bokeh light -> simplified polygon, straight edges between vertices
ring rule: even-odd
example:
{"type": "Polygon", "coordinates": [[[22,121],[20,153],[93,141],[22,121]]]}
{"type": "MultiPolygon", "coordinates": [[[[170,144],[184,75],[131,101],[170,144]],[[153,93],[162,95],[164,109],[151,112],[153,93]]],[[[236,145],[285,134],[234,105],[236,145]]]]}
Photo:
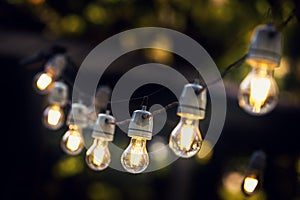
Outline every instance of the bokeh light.
{"type": "Polygon", "coordinates": [[[77,157],[64,157],[61,159],[54,165],[53,170],[53,175],[58,178],[65,178],[74,176],[79,174],[82,173],[82,172],[84,168],[84,164],[82,158],[79,156],[75,156],[77,157]]]}
{"type": "Polygon", "coordinates": [[[95,24],[103,24],[107,23],[107,18],[108,16],[105,9],[98,5],[91,3],[86,6],[84,10],[84,14],[87,20],[95,24]]]}
{"type": "Polygon", "coordinates": [[[74,14],[69,14],[61,19],[61,29],[62,29],[64,33],[71,34],[79,35],[83,33],[84,32],[86,28],[86,24],[82,17],[78,15],[74,14]]]}

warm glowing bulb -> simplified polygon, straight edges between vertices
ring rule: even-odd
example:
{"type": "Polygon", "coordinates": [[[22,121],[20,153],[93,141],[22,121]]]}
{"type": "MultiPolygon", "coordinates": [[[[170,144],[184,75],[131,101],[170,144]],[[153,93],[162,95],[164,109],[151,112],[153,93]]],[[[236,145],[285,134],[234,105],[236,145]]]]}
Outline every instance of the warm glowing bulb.
{"type": "Polygon", "coordinates": [[[37,88],[41,90],[45,90],[52,82],[52,78],[49,74],[45,73],[41,74],[41,75],[37,81],[37,88]]]}
{"type": "Polygon", "coordinates": [[[53,82],[53,78],[51,74],[49,73],[44,73],[46,72],[37,74],[35,78],[34,79],[34,88],[40,93],[45,93],[49,91],[50,86],[53,82]]]}
{"type": "Polygon", "coordinates": [[[64,113],[60,106],[56,105],[52,105],[52,106],[47,107],[44,112],[43,117],[43,121],[45,126],[50,129],[55,130],[56,130],[62,127],[64,119],[64,113]]]}
{"type": "Polygon", "coordinates": [[[61,117],[61,112],[58,110],[50,109],[52,110],[49,110],[47,121],[48,121],[48,124],[53,125],[51,126],[58,124],[59,120],[61,117]]]}
{"type": "Polygon", "coordinates": [[[242,186],[242,192],[243,190],[244,194],[249,195],[249,196],[253,194],[258,186],[259,182],[257,178],[248,176],[244,179],[242,186]]]}
{"type": "Polygon", "coordinates": [[[258,184],[258,180],[254,178],[248,177],[246,177],[244,182],[244,186],[243,186],[245,191],[249,193],[252,193],[254,191],[258,184]]]}
{"type": "Polygon", "coordinates": [[[121,157],[121,161],[122,165],[126,171],[133,173],[140,173],[144,171],[147,167],[149,164],[149,157],[146,148],[146,140],[145,138],[137,137],[132,137],[129,145],[123,153],[121,157]]]}
{"type": "Polygon", "coordinates": [[[264,103],[267,98],[270,88],[270,86],[271,84],[269,79],[267,78],[263,78],[259,77],[259,78],[256,77],[252,79],[250,85],[251,83],[250,90],[250,103],[253,107],[253,110],[256,112],[260,112],[261,107],[264,103]]]}
{"type": "Polygon", "coordinates": [[[264,114],[269,112],[276,106],[278,99],[278,88],[273,76],[274,70],[270,68],[264,67],[257,67],[252,70],[246,78],[241,83],[239,92],[238,96],[239,100],[239,105],[246,111],[251,114],[255,115],[259,115],[264,114]]]}
{"type": "Polygon", "coordinates": [[[87,150],[86,155],[86,160],[87,164],[91,169],[101,171],[99,170],[103,170],[108,167],[111,161],[111,158],[110,153],[108,147],[108,141],[101,138],[95,138],[93,143],[91,147],[87,150]]]}
{"type": "Polygon", "coordinates": [[[70,124],[69,129],[63,136],[61,142],[61,146],[64,151],[68,154],[72,155],[76,155],[80,153],[82,150],[84,146],[83,143],[83,139],[79,129],[76,125],[71,125],[70,124]]]}
{"type": "Polygon", "coordinates": [[[169,146],[177,156],[188,158],[194,156],[200,150],[202,143],[202,139],[198,126],[198,120],[194,120],[183,117],[182,117],[178,125],[175,127],[170,136],[169,146]]]}

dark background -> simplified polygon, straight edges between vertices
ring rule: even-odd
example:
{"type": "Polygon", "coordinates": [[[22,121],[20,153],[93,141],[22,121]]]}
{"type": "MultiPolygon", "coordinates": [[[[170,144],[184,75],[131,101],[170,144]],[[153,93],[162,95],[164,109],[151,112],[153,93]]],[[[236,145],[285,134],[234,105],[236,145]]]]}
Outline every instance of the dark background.
{"type": "MultiPolygon", "coordinates": [[[[0,2],[0,53],[2,96],[2,142],[3,146],[2,155],[2,182],[1,199],[157,199],[231,199],[246,199],[239,191],[229,189],[227,175],[237,171],[238,175],[232,180],[231,186],[237,189],[239,177],[244,173],[251,154],[256,150],[265,150],[267,157],[263,185],[259,193],[249,199],[265,199],[300,200],[300,147],[299,143],[300,95],[300,64],[299,27],[297,1],[231,1],[227,0],[187,1],[180,0],[138,1],[130,0],[80,1],[6,0],[0,2]],[[195,39],[207,50],[221,71],[247,51],[252,31],[258,25],[272,20],[277,27],[283,23],[296,7],[296,14],[282,30],[284,42],[283,55],[281,65],[275,74],[280,90],[280,100],[278,106],[269,114],[259,117],[250,116],[238,107],[236,96],[238,85],[249,70],[247,64],[233,71],[224,78],[227,94],[227,113],[225,125],[221,136],[210,158],[200,159],[196,157],[189,159],[180,159],[163,169],[150,173],[135,175],[120,172],[110,168],[102,172],[95,172],[89,169],[84,161],[84,152],[74,157],[65,155],[59,147],[61,136],[67,130],[66,126],[57,131],[47,130],[41,123],[42,112],[47,105],[47,98],[34,92],[32,85],[33,76],[43,69],[43,61],[25,66],[20,66],[18,62],[54,45],[66,46],[68,54],[78,66],[92,48],[105,39],[121,31],[144,26],[157,26],[175,29],[195,39]]],[[[164,63],[176,68],[185,62],[175,56],[170,60],[154,56],[139,56],[151,54],[145,50],[128,55],[130,59],[121,58],[103,78],[103,83],[113,86],[126,70],[135,64],[152,61],[164,63]],[[122,68],[116,65],[123,62],[122,68]]],[[[168,134],[177,123],[176,107],[168,111],[168,122],[161,137],[167,140],[168,134]]],[[[164,106],[175,99],[167,91],[149,97],[149,105],[161,102],[164,106]],[[171,97],[161,100],[164,95],[171,97]]],[[[138,96],[157,90],[157,85],[141,87],[134,95],[138,96]]],[[[117,139],[127,145],[129,139],[117,129],[117,139]]],[[[77,73],[68,68],[65,75],[72,81],[77,73]]],[[[189,81],[194,78],[188,67],[183,69],[189,81]]],[[[138,108],[141,102],[131,102],[131,111],[138,108]]],[[[203,130],[207,125],[208,119],[203,122],[203,130]]]]}

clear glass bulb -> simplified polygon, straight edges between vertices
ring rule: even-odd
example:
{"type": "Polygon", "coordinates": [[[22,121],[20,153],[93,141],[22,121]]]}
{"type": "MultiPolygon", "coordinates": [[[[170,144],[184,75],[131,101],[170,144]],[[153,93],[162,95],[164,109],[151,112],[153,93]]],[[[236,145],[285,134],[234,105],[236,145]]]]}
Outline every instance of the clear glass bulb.
{"type": "Polygon", "coordinates": [[[44,94],[48,92],[53,82],[53,79],[52,74],[44,72],[37,74],[34,79],[34,86],[35,90],[39,93],[44,94]]]}
{"type": "Polygon", "coordinates": [[[84,146],[83,141],[83,139],[79,129],[80,128],[75,125],[69,125],[69,129],[63,136],[61,140],[61,147],[64,151],[65,152],[70,155],[78,155],[82,150],[84,146]]]}
{"type": "Polygon", "coordinates": [[[48,128],[53,130],[57,130],[62,127],[64,120],[64,113],[60,106],[56,105],[51,105],[46,108],[43,114],[43,124],[48,128]]]}
{"type": "Polygon", "coordinates": [[[195,120],[186,118],[185,117],[181,117],[181,119],[177,126],[175,127],[170,136],[169,142],[169,146],[177,156],[183,157],[185,158],[189,158],[195,155],[200,149],[202,145],[202,137],[200,133],[200,131],[198,127],[199,123],[199,120],[195,120]]]}
{"type": "Polygon", "coordinates": [[[239,101],[239,105],[247,112],[253,115],[261,115],[270,112],[276,106],[278,99],[278,88],[275,80],[273,75],[275,71],[271,68],[263,67],[253,67],[252,71],[245,78],[240,85],[238,96],[239,101]]]}
{"type": "Polygon", "coordinates": [[[89,167],[94,170],[101,171],[99,170],[103,170],[108,167],[111,161],[111,158],[110,153],[108,147],[108,141],[101,138],[95,138],[91,147],[87,150],[86,155],[86,162],[89,167]]]}
{"type": "Polygon", "coordinates": [[[131,173],[140,173],[144,171],[146,169],[149,164],[149,158],[146,147],[146,139],[141,137],[132,137],[129,146],[126,148],[121,157],[121,163],[125,170],[131,173]]]}

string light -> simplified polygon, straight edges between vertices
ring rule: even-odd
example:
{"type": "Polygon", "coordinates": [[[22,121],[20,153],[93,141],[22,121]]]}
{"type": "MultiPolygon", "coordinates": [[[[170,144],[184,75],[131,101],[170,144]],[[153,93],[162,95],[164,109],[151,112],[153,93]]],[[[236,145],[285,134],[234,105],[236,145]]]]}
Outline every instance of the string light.
{"type": "Polygon", "coordinates": [[[175,127],[170,136],[169,142],[169,146],[177,156],[183,157],[185,158],[189,158],[197,154],[201,147],[202,143],[202,137],[199,128],[199,120],[204,119],[205,115],[206,103],[206,89],[203,89],[203,87],[197,83],[187,84],[184,87],[184,88],[180,97],[179,104],[177,112],[177,115],[181,117],[180,121],[176,127],[175,127]]]}
{"type": "Polygon", "coordinates": [[[252,196],[260,187],[262,183],[263,169],[264,171],[266,157],[265,153],[262,151],[255,151],[252,155],[244,178],[242,184],[241,188],[243,193],[247,196],[252,196]]]}
{"type": "Polygon", "coordinates": [[[113,139],[115,128],[115,118],[110,115],[109,116],[109,114],[108,110],[106,114],[99,114],[92,133],[92,136],[94,139],[93,143],[86,153],[86,162],[89,167],[94,170],[98,171],[106,169],[109,165],[111,161],[111,157],[108,145],[109,142],[113,141],[113,139]]]}
{"type": "Polygon", "coordinates": [[[86,106],[81,103],[73,103],[70,110],[66,124],[67,124],[69,128],[68,130],[63,136],[61,140],[61,147],[65,153],[66,153],[70,155],[76,155],[80,154],[84,147],[84,143],[82,135],[82,130],[87,124],[87,116],[88,110],[86,106]]]}
{"type": "Polygon", "coordinates": [[[44,71],[37,74],[34,78],[34,85],[33,83],[34,88],[38,93],[43,94],[49,93],[51,89],[52,84],[54,83],[61,74],[67,63],[66,56],[62,54],[57,54],[59,55],[56,55],[47,61],[44,68],[44,71]]]}
{"type": "Polygon", "coordinates": [[[151,140],[152,136],[153,126],[153,118],[151,113],[146,110],[146,106],[142,106],[142,110],[138,110],[134,111],[133,115],[130,122],[128,130],[128,135],[131,139],[129,146],[126,148],[121,157],[121,164],[125,170],[131,173],[141,173],[146,169],[149,164],[149,158],[146,147],[146,140],[151,140]]]}
{"type": "MultiPolygon", "coordinates": [[[[121,163],[124,169],[131,173],[140,173],[146,170],[149,163],[149,158],[146,147],[146,140],[151,140],[152,136],[153,122],[153,116],[179,104],[177,111],[177,115],[181,117],[180,121],[170,135],[169,142],[169,146],[177,156],[185,158],[190,158],[198,153],[202,145],[202,137],[199,128],[199,120],[205,119],[206,101],[207,101],[206,92],[207,86],[222,80],[226,74],[234,68],[240,67],[245,60],[253,69],[242,82],[238,94],[239,105],[247,112],[254,115],[261,115],[270,112],[276,106],[278,99],[278,88],[274,79],[274,69],[279,66],[282,49],[281,33],[271,24],[256,27],[253,35],[248,53],[227,67],[221,75],[221,79],[214,80],[205,87],[201,86],[197,82],[188,84],[184,86],[179,102],[173,102],[162,109],[154,111],[152,114],[146,110],[146,106],[143,106],[141,110],[135,110],[129,123],[128,134],[131,139],[130,143],[121,156],[121,163]]],[[[115,118],[107,113],[97,115],[80,103],[73,104],[67,120],[68,130],[63,136],[61,142],[61,146],[64,151],[71,155],[76,155],[80,153],[84,147],[83,142],[82,132],[85,127],[93,127],[92,134],[94,141],[90,148],[86,151],[86,163],[91,169],[98,170],[103,170],[109,166],[111,159],[108,147],[108,143],[112,141],[115,129],[115,125],[120,125],[128,121],[115,122],[115,118]]],[[[61,75],[66,66],[75,66],[65,55],[65,49],[62,47],[54,47],[49,50],[39,53],[38,55],[20,62],[23,65],[32,63],[42,58],[50,58],[44,67],[44,71],[36,75],[34,79],[34,87],[38,93],[42,94],[51,93],[48,100],[50,105],[45,110],[43,116],[44,125],[48,128],[53,130],[57,130],[62,127],[64,120],[64,114],[62,107],[66,105],[68,94],[68,86],[62,82],[56,81],[61,75]]],[[[265,160],[265,156],[263,152],[256,152],[252,157],[247,172],[243,181],[242,188],[243,193],[249,196],[253,194],[259,187],[261,183],[261,177],[265,160]]],[[[97,113],[102,112],[107,106],[111,92],[110,88],[106,87],[102,88],[93,100],[93,104],[97,113]]],[[[281,28],[285,27],[292,18],[296,10],[293,10],[292,14],[282,23],[281,28]]],[[[134,99],[140,99],[140,97],[134,99]]]]}
{"type": "Polygon", "coordinates": [[[280,62],[282,48],[281,45],[281,33],[276,30],[272,24],[258,26],[255,30],[246,60],[248,64],[252,67],[252,70],[245,78],[240,85],[238,96],[239,101],[239,105],[248,113],[254,115],[260,115],[265,114],[273,110],[277,103],[278,99],[278,88],[276,82],[274,78],[274,69],[278,67],[280,62]]]}
{"type": "Polygon", "coordinates": [[[52,130],[57,130],[61,128],[63,124],[65,116],[64,115],[64,111],[63,113],[62,107],[66,105],[68,96],[68,88],[66,84],[62,82],[54,82],[52,91],[50,93],[48,101],[50,105],[44,110],[43,117],[43,124],[48,128],[52,130]]]}

